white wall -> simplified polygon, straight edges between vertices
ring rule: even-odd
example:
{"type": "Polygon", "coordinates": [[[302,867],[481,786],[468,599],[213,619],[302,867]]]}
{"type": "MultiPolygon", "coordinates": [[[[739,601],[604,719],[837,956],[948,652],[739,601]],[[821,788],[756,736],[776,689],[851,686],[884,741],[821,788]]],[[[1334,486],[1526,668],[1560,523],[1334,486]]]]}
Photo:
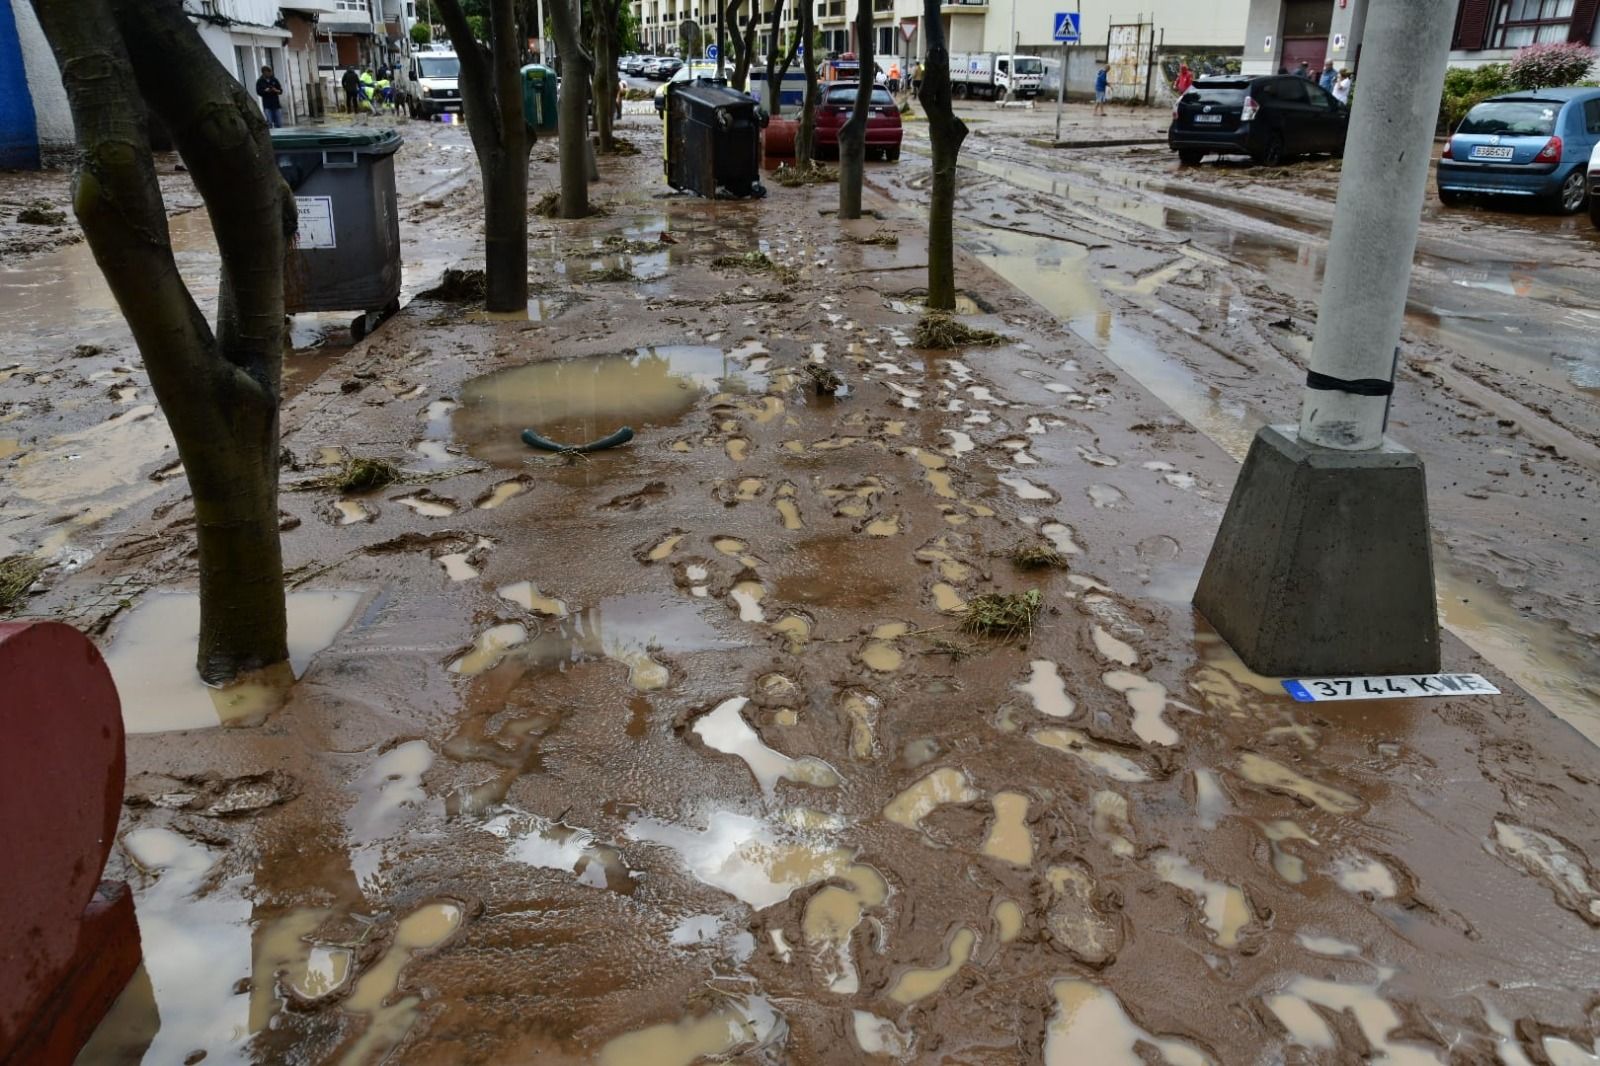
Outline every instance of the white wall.
{"type": "Polygon", "coordinates": [[[28,0],[10,0],[15,21],[34,110],[38,142],[44,154],[70,148],[75,142],[74,127],[66,94],[55,59],[28,0]]]}

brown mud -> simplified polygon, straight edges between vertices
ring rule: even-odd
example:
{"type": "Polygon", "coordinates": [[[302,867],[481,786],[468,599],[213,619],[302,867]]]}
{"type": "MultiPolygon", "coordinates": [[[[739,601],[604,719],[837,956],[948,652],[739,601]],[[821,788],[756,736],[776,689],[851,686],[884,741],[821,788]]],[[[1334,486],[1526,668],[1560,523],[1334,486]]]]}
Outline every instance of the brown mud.
{"type": "MultiPolygon", "coordinates": [[[[760,204],[669,197],[658,179],[659,133],[647,118],[623,123],[643,155],[602,164],[609,217],[536,226],[535,311],[520,319],[419,299],[288,403],[286,484],[351,454],[385,457],[431,480],[368,493],[354,522],[330,490],[285,493],[285,554],[299,588],[359,595],[348,621],[259,726],[130,735],[128,802],[111,873],[135,884],[149,979],[130,987],[83,1062],[691,1063],[707,1056],[795,1063],[1579,1062],[1600,1037],[1593,976],[1600,971],[1600,759],[1594,747],[1452,638],[1446,668],[1486,672],[1504,697],[1306,706],[1242,668],[1171,588],[1202,561],[1237,465],[1074,326],[964,253],[958,276],[978,309],[964,320],[1007,337],[999,347],[936,353],[910,347],[925,248],[915,220],[917,165],[871,168],[873,182],[906,190],[873,203],[902,235],[898,246],[859,244],[880,222],[821,222],[832,188],[776,189],[760,204]],[[1044,605],[1027,640],[997,641],[958,630],[960,606],[981,594],[1034,589],[1044,605]],[[518,449],[519,422],[585,440],[630,423],[631,445],[571,460],[518,449]],[[584,282],[611,236],[664,247],[641,283],[584,282]],[[713,258],[759,250],[798,274],[792,283],[709,266],[713,258]],[[1019,571],[1011,553],[1048,544],[1068,565],[1019,571]],[[844,394],[819,395],[808,364],[836,373],[844,394]]],[[[108,648],[123,640],[117,597],[193,583],[192,532],[181,480],[160,488],[158,514],[34,599],[37,610],[109,620],[108,648]]],[[[476,188],[467,181],[438,210],[470,218],[476,188]]],[[[1233,287],[1211,264],[1188,282],[1197,294],[1233,287]]]]}

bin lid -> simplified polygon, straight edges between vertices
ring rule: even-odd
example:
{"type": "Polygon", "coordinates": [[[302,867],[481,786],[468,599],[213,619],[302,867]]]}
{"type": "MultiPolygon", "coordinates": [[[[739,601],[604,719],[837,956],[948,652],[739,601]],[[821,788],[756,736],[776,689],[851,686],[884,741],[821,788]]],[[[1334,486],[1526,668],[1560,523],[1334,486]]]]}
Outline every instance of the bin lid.
{"type": "Polygon", "coordinates": [[[309,150],[313,151],[352,150],[366,154],[381,155],[395,152],[403,141],[400,135],[395,129],[376,127],[333,127],[329,128],[284,128],[271,130],[272,145],[275,151],[309,150]]]}
{"type": "Polygon", "coordinates": [[[671,84],[670,93],[698,105],[711,108],[731,106],[754,106],[754,102],[750,96],[727,87],[715,84],[707,79],[695,79],[690,81],[671,84]]]}
{"type": "Polygon", "coordinates": [[[555,70],[540,64],[530,64],[521,68],[521,75],[526,79],[530,78],[539,79],[555,75],[555,70]]]}

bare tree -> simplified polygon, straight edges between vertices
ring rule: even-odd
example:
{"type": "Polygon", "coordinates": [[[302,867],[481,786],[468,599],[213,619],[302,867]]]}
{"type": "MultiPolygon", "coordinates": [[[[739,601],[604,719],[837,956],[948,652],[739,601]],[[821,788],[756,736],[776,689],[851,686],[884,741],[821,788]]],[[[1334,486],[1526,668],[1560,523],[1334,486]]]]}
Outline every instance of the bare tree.
{"type": "Polygon", "coordinates": [[[515,311],[527,307],[527,184],[529,140],[522,108],[520,64],[522,37],[513,0],[489,0],[490,45],[475,40],[460,0],[436,0],[438,11],[450,33],[459,61],[464,112],[478,160],[483,189],[484,205],[486,309],[493,311],[515,311]]]}
{"type": "Polygon", "coordinates": [[[968,131],[966,124],[954,114],[949,73],[949,56],[941,22],[940,0],[924,0],[923,31],[926,35],[927,49],[920,100],[928,119],[932,156],[928,246],[929,265],[927,307],[938,310],[955,310],[955,284],[953,260],[953,216],[958,153],[968,131]]]}
{"type": "Polygon", "coordinates": [[[730,39],[735,52],[735,63],[730,80],[731,86],[739,92],[745,91],[750,68],[752,63],[759,20],[758,0],[748,0],[749,8],[742,32],[738,29],[738,10],[747,0],[729,0],[722,18],[733,23],[735,31],[730,39]]]}
{"type": "Polygon", "coordinates": [[[796,141],[796,157],[798,166],[808,166],[814,153],[815,129],[815,116],[820,94],[813,27],[814,5],[815,0],[799,0],[797,34],[798,42],[803,44],[803,64],[806,77],[806,88],[796,141]]]}
{"type": "Polygon", "coordinates": [[[588,186],[590,162],[587,129],[587,86],[589,78],[589,57],[582,47],[581,14],[577,7],[578,0],[550,0],[549,19],[557,44],[563,90],[558,103],[559,177],[559,215],[567,220],[589,216],[588,186]]]}
{"type": "Polygon", "coordinates": [[[193,495],[198,543],[201,612],[197,668],[206,682],[219,683],[287,661],[286,626],[278,505],[280,383],[285,336],[283,263],[296,225],[293,195],[278,172],[267,125],[246,91],[212,56],[177,0],[32,0],[62,72],[81,150],[72,201],[87,241],[135,339],[178,450],[193,495]],[[149,143],[149,113],[166,125],[207,207],[222,262],[214,331],[179,275],[149,143]]]}
{"type": "Polygon", "coordinates": [[[854,108],[850,117],[839,132],[840,170],[838,218],[843,219],[860,219],[866,148],[866,134],[869,120],[871,99],[875,78],[872,0],[858,0],[857,24],[859,72],[854,108]]]}

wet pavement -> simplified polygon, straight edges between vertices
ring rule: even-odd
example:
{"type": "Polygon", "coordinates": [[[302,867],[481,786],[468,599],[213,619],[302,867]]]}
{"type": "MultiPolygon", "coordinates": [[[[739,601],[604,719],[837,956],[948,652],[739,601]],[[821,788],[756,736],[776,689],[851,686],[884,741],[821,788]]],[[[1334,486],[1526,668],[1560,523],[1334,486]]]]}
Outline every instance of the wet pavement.
{"type": "MultiPolygon", "coordinates": [[[[691,1063],[719,1055],[750,1062],[1582,1062],[1600,1051],[1592,994],[1600,962],[1600,753],[1497,669],[1447,638],[1446,669],[1484,671],[1505,696],[1307,705],[1244,668],[1185,603],[1237,471],[1232,444],[1289,396],[1289,352],[1260,311],[1310,320],[1195,238],[1159,234],[1101,204],[1002,202],[1013,188],[971,185],[963,195],[960,275],[974,324],[1004,334],[998,347],[934,353],[911,346],[924,251],[916,218],[925,166],[871,167],[881,221],[817,225],[832,189],[782,190],[751,205],[666,196],[656,180],[654,124],[629,117],[623,130],[646,155],[602,164],[606,217],[537,227],[533,315],[502,317],[422,298],[304,387],[285,407],[284,546],[296,593],[306,597],[305,656],[253,724],[130,735],[126,808],[110,873],[134,884],[147,962],[82,1063],[691,1063]],[[1025,640],[964,633],[959,612],[980,594],[1035,590],[1042,608],[1025,640]],[[408,481],[349,498],[306,483],[348,455],[390,458],[408,481]],[[522,449],[519,429],[589,440],[627,421],[639,434],[629,446],[570,461],[522,449]],[[667,247],[629,282],[589,276],[609,238],[667,247]],[[1207,334],[1227,328],[1251,354],[1215,377],[1207,334]],[[710,263],[760,248],[793,277],[710,263]],[[1048,544],[1067,565],[1024,571],[1010,556],[1048,544]],[[817,391],[818,366],[845,380],[841,396],[817,391]],[[858,243],[886,227],[899,245],[858,243]]],[[[182,480],[157,488],[150,517],[34,598],[40,611],[107,619],[111,656],[154,636],[139,662],[186,645],[179,592],[194,582],[182,480]]],[[[1561,510],[1553,493],[1473,526],[1447,503],[1436,510],[1447,545],[1475,531],[1492,549],[1561,510]]],[[[1559,460],[1503,433],[1494,439],[1537,473],[1574,477],[1559,460]]],[[[475,188],[466,183],[428,211],[470,215],[475,188]]],[[[1409,370],[1397,408],[1429,392],[1409,370]]],[[[1433,480],[1467,460],[1428,455],[1433,480]]]]}

